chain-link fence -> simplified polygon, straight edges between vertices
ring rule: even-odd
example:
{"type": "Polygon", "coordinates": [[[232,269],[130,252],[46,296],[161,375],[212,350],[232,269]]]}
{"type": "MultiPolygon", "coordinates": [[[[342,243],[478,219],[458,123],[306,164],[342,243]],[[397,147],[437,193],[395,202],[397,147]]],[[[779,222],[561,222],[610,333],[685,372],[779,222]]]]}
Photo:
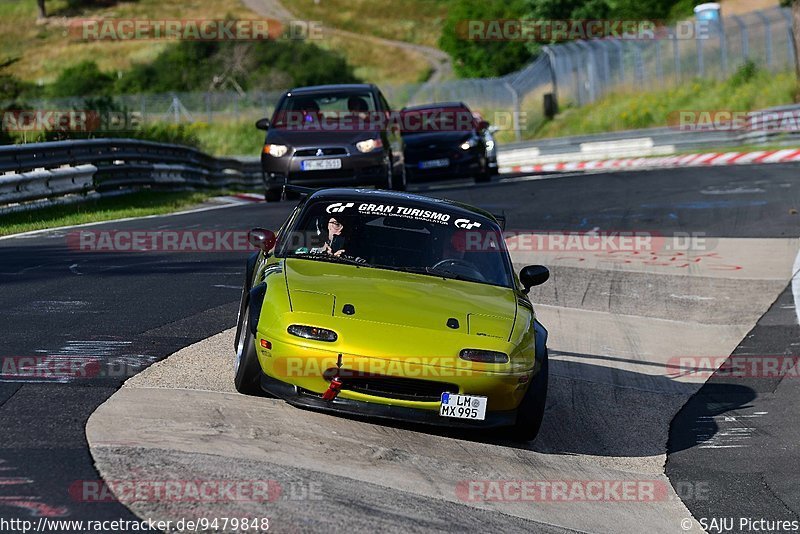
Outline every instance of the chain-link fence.
{"type": "MultiPolygon", "coordinates": [[[[658,34],[655,39],[596,39],[545,46],[542,53],[530,64],[517,72],[498,78],[453,80],[437,84],[415,84],[381,87],[389,101],[398,108],[406,105],[440,101],[462,101],[506,131],[505,140],[520,139],[522,129],[534,130],[544,117],[544,95],[552,94],[560,105],[583,105],[594,101],[610,91],[671,87],[697,78],[725,78],[748,60],[763,68],[773,71],[793,69],[794,61],[791,15],[789,8],[774,8],[738,16],[731,16],[704,25],[703,32],[699,30],[700,23],[685,21],[658,34]]],[[[270,115],[281,93],[252,91],[247,93],[230,92],[153,94],[114,97],[128,111],[138,113],[142,121],[204,122],[251,120],[270,115]]],[[[32,102],[39,109],[80,109],[82,98],[32,102]]]]}
{"type": "Polygon", "coordinates": [[[592,102],[609,91],[627,88],[646,89],[670,87],[695,78],[725,78],[748,60],[771,71],[790,69],[794,67],[794,51],[790,9],[773,8],[769,10],[724,18],[720,21],[710,20],[690,36],[681,36],[687,33],[685,24],[671,28],[661,39],[643,40],[605,39],[575,42],[549,48],[560,100],[582,105],[592,102]]]}

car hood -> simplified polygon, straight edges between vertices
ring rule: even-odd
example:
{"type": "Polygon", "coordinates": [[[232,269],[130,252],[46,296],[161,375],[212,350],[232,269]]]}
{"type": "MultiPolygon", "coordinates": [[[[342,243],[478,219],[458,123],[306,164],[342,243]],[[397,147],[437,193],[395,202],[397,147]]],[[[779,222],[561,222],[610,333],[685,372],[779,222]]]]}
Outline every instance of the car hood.
{"type": "Polygon", "coordinates": [[[323,131],[310,129],[306,130],[296,130],[275,128],[269,130],[266,140],[267,143],[288,145],[294,148],[315,148],[328,145],[338,146],[345,145],[350,145],[362,140],[373,138],[380,137],[380,131],[363,130],[355,131],[323,131]]]}
{"type": "Polygon", "coordinates": [[[408,134],[403,134],[403,139],[407,147],[412,148],[431,145],[451,145],[455,146],[470,138],[473,134],[469,132],[459,131],[447,131],[443,132],[432,132],[408,134]]]}
{"type": "Polygon", "coordinates": [[[516,313],[516,298],[514,292],[509,288],[409,273],[300,259],[286,259],[284,268],[292,311],[311,313],[393,325],[414,327],[449,333],[459,332],[508,340],[511,334],[516,313]],[[348,315],[342,311],[348,303],[356,311],[348,315]],[[458,321],[458,329],[451,328],[446,324],[453,319],[458,321]]]}

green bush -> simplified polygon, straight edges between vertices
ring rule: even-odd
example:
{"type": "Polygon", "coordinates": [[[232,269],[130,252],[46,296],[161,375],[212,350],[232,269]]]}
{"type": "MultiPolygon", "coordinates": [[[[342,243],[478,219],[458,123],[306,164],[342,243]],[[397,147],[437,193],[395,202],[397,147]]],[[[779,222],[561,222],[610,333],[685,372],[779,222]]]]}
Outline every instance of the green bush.
{"type": "Polygon", "coordinates": [[[747,60],[746,62],[739,66],[733,75],[729,79],[727,84],[731,87],[737,87],[748,83],[754,79],[759,74],[759,70],[755,63],[751,60],[747,60]]]}
{"type": "Polygon", "coordinates": [[[474,20],[484,21],[506,19],[521,19],[526,11],[525,0],[510,0],[506,2],[488,2],[484,0],[456,0],[449,9],[438,45],[453,58],[454,69],[460,77],[491,77],[503,75],[521,68],[532,58],[524,42],[519,42],[496,40],[483,41],[468,39],[467,33],[467,21],[474,20]]]}
{"type": "Polygon", "coordinates": [[[354,74],[352,68],[341,55],[306,42],[289,40],[285,41],[260,41],[249,43],[184,41],[166,49],[150,63],[136,65],[116,82],[117,93],[158,93],[176,91],[205,91],[214,88],[215,77],[227,76],[245,90],[271,89],[265,86],[265,80],[274,79],[286,80],[289,85],[297,86],[336,83],[351,83],[360,81],[354,74]]]}
{"type": "Polygon", "coordinates": [[[113,87],[114,79],[110,74],[102,72],[94,61],[84,61],[73,66],[65,68],[48,88],[48,95],[54,97],[95,96],[108,95],[113,87]]]}
{"type": "Polygon", "coordinates": [[[197,132],[210,126],[204,123],[184,124],[153,123],[142,126],[133,132],[132,138],[157,142],[184,145],[199,148],[201,147],[201,142],[197,132]]]}

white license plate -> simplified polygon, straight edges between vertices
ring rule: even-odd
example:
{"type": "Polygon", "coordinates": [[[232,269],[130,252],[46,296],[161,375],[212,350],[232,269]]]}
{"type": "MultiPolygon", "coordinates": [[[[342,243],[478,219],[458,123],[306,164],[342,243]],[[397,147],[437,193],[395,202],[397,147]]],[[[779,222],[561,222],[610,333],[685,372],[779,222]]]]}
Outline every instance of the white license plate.
{"type": "Polygon", "coordinates": [[[449,159],[445,158],[446,159],[439,159],[433,160],[423,161],[419,163],[419,169],[428,169],[445,167],[449,166],[449,159]]]}
{"type": "Polygon", "coordinates": [[[441,399],[440,416],[466,419],[477,420],[484,420],[488,401],[488,397],[468,395],[460,395],[447,393],[443,393],[441,399]]]}
{"type": "Polygon", "coordinates": [[[321,160],[309,160],[301,162],[301,168],[303,171],[322,170],[340,169],[342,167],[342,163],[341,159],[325,159],[321,160]]]}

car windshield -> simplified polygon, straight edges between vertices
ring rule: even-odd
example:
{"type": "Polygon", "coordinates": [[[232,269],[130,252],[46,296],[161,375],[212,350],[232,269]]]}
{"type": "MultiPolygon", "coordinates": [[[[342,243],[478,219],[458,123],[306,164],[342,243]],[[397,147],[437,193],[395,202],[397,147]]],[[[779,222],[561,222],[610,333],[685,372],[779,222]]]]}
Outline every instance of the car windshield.
{"type": "Polygon", "coordinates": [[[272,123],[277,127],[290,126],[296,123],[302,124],[317,123],[326,119],[341,119],[350,116],[361,116],[368,117],[376,111],[377,107],[372,93],[368,91],[335,91],[333,92],[315,93],[290,95],[282,101],[280,107],[276,109],[272,123]]]}
{"type": "Polygon", "coordinates": [[[444,205],[420,205],[412,202],[318,201],[308,206],[299,222],[289,235],[283,237],[279,247],[279,256],[302,258],[313,261],[348,263],[368,268],[387,269],[508,287],[512,287],[510,268],[500,229],[494,221],[472,213],[457,212],[444,205]]]}
{"type": "Polygon", "coordinates": [[[434,108],[415,108],[404,110],[402,113],[404,132],[409,134],[433,131],[472,131],[476,125],[474,116],[471,111],[463,107],[436,107],[434,108]]]}

